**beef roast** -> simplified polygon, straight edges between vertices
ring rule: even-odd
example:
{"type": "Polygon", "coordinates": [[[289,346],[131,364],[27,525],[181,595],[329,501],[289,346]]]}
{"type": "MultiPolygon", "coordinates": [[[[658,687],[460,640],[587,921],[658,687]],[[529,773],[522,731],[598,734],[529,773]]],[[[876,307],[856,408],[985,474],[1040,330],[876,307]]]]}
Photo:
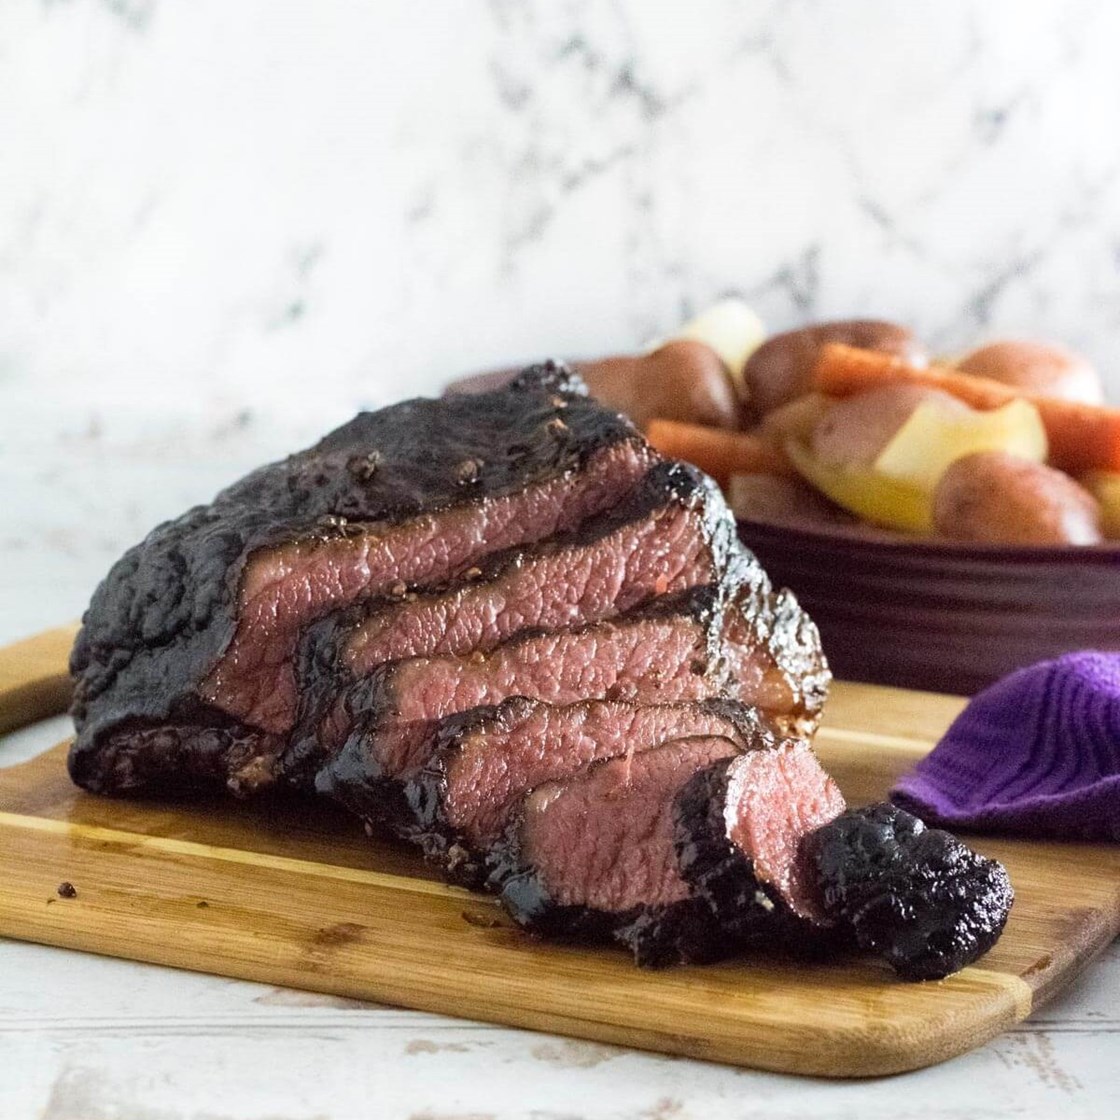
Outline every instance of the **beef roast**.
{"type": "Polygon", "coordinates": [[[720,492],[693,468],[660,460],[630,423],[597,405],[571,372],[552,364],[531,368],[495,392],[408,402],[357,418],[308,450],[260,470],[151,535],[118,562],[95,594],[72,656],[78,739],[69,759],[75,781],[99,792],[184,792],[217,785],[248,792],[282,780],[320,790],[419,845],[461,883],[490,885],[521,925],[540,934],[621,942],[645,965],[716,959],[753,943],[790,943],[821,930],[824,945],[858,945],[887,958],[905,976],[938,976],[973,959],[997,938],[1011,901],[1004,869],[889,806],[840,815],[844,802],[800,737],[816,726],[829,678],[816,630],[787,591],[775,591],[752,555],[740,547],[720,492]]]}
{"type": "Polygon", "coordinates": [[[734,523],[717,488],[706,476],[684,464],[668,462],[656,465],[620,506],[542,544],[494,555],[450,587],[396,601],[372,600],[335,614],[311,626],[302,641],[300,658],[301,708],[299,728],[281,763],[285,775],[297,785],[310,779],[319,763],[321,751],[338,745],[348,729],[344,710],[330,715],[330,706],[348,679],[366,677],[384,663],[409,657],[488,652],[514,634],[529,629],[550,630],[611,617],[657,596],[710,584],[723,577],[738,546],[734,523]]]}
{"type": "Polygon", "coordinates": [[[562,706],[588,699],[626,699],[642,703],[667,703],[721,696],[756,705],[778,723],[814,722],[820,710],[827,674],[814,627],[785,594],[774,596],[765,574],[751,557],[740,556],[718,584],[674,596],[663,596],[614,620],[564,630],[522,633],[491,652],[409,659],[389,664],[345,691],[332,718],[342,729],[328,738],[342,742],[316,776],[317,786],[366,816],[382,815],[390,793],[385,784],[411,775],[428,761],[440,720],[475,707],[492,705],[516,694],[562,706]],[[799,646],[788,660],[812,662],[815,672],[797,677],[786,670],[788,653],[799,646]]]}
{"type": "Polygon", "coordinates": [[[547,783],[534,790],[525,800],[496,856],[493,882],[507,911],[525,929],[554,938],[601,941],[612,939],[631,949],[638,963],[649,966],[717,959],[737,947],[681,874],[675,844],[677,796],[697,771],[738,754],[736,744],[721,737],[676,740],[632,757],[623,757],[595,764],[568,781],[547,783]]]}
{"type": "Polygon", "coordinates": [[[566,531],[618,503],[658,459],[629,422],[589,400],[581,382],[565,368],[550,364],[528,370],[500,392],[408,402],[358,417],[310,449],[248,475],[213,500],[158,528],[117,563],[94,595],[72,656],[78,738],[69,760],[74,780],[92,790],[121,793],[151,786],[187,788],[220,779],[245,788],[267,782],[296,715],[297,691],[293,662],[298,635],[309,621],[358,598],[441,583],[475,566],[483,555],[566,531]]]}
{"type": "Polygon", "coordinates": [[[640,753],[674,739],[720,736],[744,750],[775,742],[773,733],[755,708],[726,699],[647,705],[621,700],[592,700],[558,707],[518,695],[492,708],[479,708],[441,723],[430,758],[423,769],[401,784],[399,797],[386,801],[390,811],[397,806],[390,825],[396,834],[414,841],[458,882],[473,886],[483,879],[487,853],[504,832],[509,818],[525,793],[546,782],[568,778],[595,761],[640,753]]]}

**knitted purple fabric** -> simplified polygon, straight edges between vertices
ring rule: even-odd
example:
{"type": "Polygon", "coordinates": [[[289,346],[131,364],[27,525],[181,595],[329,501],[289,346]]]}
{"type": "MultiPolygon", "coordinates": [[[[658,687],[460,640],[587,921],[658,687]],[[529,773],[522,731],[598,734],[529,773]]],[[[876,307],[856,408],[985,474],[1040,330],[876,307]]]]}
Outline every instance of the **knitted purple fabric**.
{"type": "Polygon", "coordinates": [[[1015,672],[974,697],[932,752],[891,791],[892,800],[929,822],[983,831],[1028,834],[1035,837],[1120,840],[1120,654],[1082,651],[1015,672]]]}

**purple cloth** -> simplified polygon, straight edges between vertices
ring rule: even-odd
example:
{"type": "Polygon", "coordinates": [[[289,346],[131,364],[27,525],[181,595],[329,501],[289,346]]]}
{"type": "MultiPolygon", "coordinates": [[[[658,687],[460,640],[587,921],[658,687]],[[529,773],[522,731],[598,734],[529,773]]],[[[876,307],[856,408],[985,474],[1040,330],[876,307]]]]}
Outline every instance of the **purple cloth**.
{"type": "Polygon", "coordinates": [[[984,831],[1026,834],[1039,837],[1079,839],[1120,839],[1120,654],[1082,651],[1015,672],[974,697],[932,752],[891,791],[892,800],[929,822],[984,831]]]}

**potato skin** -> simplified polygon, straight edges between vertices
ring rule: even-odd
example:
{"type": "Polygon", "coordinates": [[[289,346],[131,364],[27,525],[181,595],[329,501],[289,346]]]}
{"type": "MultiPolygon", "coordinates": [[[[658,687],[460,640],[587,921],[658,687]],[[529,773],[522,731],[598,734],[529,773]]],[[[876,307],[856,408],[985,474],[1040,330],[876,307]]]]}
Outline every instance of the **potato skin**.
{"type": "Polygon", "coordinates": [[[728,503],[737,518],[777,524],[806,524],[824,526],[854,523],[854,518],[830,502],[805,482],[791,478],[767,474],[732,474],[728,488],[728,503]]]}
{"type": "Polygon", "coordinates": [[[829,343],[837,343],[884,352],[901,358],[911,364],[923,366],[928,363],[928,353],[908,328],[883,320],[840,320],[820,323],[773,336],[754,352],[744,367],[743,379],[748,398],[745,403],[755,417],[760,417],[775,408],[811,390],[812,371],[822,348],[829,343]]]}
{"type": "Polygon", "coordinates": [[[893,384],[844,398],[830,401],[813,426],[809,442],[811,451],[819,461],[830,466],[846,468],[870,468],[886,446],[919,405],[926,402],[936,402],[949,413],[969,412],[968,406],[944,392],[915,385],[893,384]]]}
{"type": "Polygon", "coordinates": [[[933,495],[933,519],[936,532],[956,541],[1016,545],[1089,545],[1102,541],[1099,505],[1090,493],[1062,471],[996,450],[967,455],[953,463],[943,474],[933,495]]]}
{"type": "Polygon", "coordinates": [[[1104,398],[1102,381],[1096,368],[1083,356],[1059,345],[1023,340],[998,340],[970,351],[955,363],[957,369],[962,372],[999,381],[1031,393],[1096,404],[1102,403],[1104,398]]]}
{"type": "Polygon", "coordinates": [[[794,399],[768,413],[753,431],[781,447],[790,438],[808,445],[814,427],[833,402],[831,398],[819,393],[810,393],[794,399]]]}
{"type": "Polygon", "coordinates": [[[606,405],[626,414],[641,428],[654,418],[674,420],[726,429],[740,428],[740,409],[730,378],[719,355],[705,343],[692,340],[672,340],[646,356],[622,355],[578,363],[577,367],[593,395],[606,405]]]}

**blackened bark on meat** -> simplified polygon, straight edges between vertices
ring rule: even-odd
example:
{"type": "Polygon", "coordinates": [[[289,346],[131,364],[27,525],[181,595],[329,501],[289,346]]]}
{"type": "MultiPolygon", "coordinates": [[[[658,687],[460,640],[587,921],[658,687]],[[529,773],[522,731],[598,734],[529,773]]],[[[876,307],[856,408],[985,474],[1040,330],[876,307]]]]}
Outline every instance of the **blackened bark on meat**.
{"type": "MultiPolygon", "coordinates": [[[[532,484],[575,474],[598,451],[621,443],[643,444],[630,423],[588,399],[583,382],[564,368],[551,364],[530,369],[499,393],[408,402],[356,417],[310,449],[256,471],[219,494],[215,500],[159,527],[118,561],[93,596],[70,660],[75,684],[73,712],[79,735],[69,762],[76,782],[98,792],[125,792],[117,783],[122,773],[135,783],[143,771],[156,778],[158,751],[149,764],[138,762],[138,748],[129,746],[130,729],[164,726],[162,756],[181,765],[194,749],[215,760],[214,729],[248,740],[253,728],[234,729],[203,702],[201,686],[221,660],[236,633],[239,586],[248,559],[277,546],[349,537],[374,523],[384,529],[416,516],[519,493],[532,484]],[[121,749],[131,752],[131,762],[117,761],[121,749]],[[466,478],[463,463],[474,464],[466,478]]],[[[202,775],[211,768],[203,762],[187,766],[202,775]]]]}
{"type": "Polygon", "coordinates": [[[778,891],[755,878],[752,864],[729,837],[725,813],[728,799],[729,768],[725,763],[717,762],[694,775],[677,797],[676,851],[682,876],[691,884],[699,897],[706,901],[719,924],[743,946],[761,946],[773,940],[780,927],[796,923],[778,891]]]}
{"type": "Polygon", "coordinates": [[[803,847],[814,868],[826,911],[840,924],[849,928],[860,948],[883,958],[907,980],[939,979],[960,970],[990,950],[1002,932],[1014,898],[1005,867],[979,855],[944,830],[927,829],[921,820],[887,802],[845,813],[806,838],[803,847]]]}
{"type": "Polygon", "coordinates": [[[139,795],[175,798],[186,798],[209,794],[222,787],[237,796],[246,796],[271,783],[274,766],[284,740],[240,725],[218,710],[211,710],[192,724],[123,722],[107,732],[98,755],[78,754],[71,761],[72,772],[81,784],[107,789],[117,796],[139,795]],[[96,769],[87,776],[82,768],[96,764],[96,769]]]}
{"type": "Polygon", "coordinates": [[[822,770],[805,741],[770,737],[757,742],[762,752],[718,762],[697,773],[678,795],[676,810],[676,852],[682,876],[710,906],[715,920],[744,946],[803,957],[842,949],[847,939],[823,912],[810,884],[806,889],[806,868],[798,846],[804,832],[841,812],[845,805],[838,789],[822,770]],[[790,766],[803,777],[791,776],[790,766]]]}
{"type": "Polygon", "coordinates": [[[639,967],[660,968],[684,964],[709,964],[736,954],[741,948],[733,936],[716,922],[709,907],[697,897],[666,905],[637,906],[621,912],[607,912],[580,905],[564,905],[554,898],[538,872],[523,859],[520,838],[524,818],[516,814],[502,842],[495,846],[489,857],[489,888],[497,893],[504,908],[521,928],[534,936],[567,943],[615,943],[630,951],[639,967]]]}
{"type": "Polygon", "coordinates": [[[817,729],[832,677],[821,646],[818,628],[789,589],[775,589],[752,553],[743,548],[740,558],[742,590],[737,610],[737,624],[729,628],[726,638],[729,649],[754,648],[764,650],[773,667],[769,675],[769,687],[758,700],[759,705],[778,718],[783,731],[792,735],[811,736],[817,729]]]}

